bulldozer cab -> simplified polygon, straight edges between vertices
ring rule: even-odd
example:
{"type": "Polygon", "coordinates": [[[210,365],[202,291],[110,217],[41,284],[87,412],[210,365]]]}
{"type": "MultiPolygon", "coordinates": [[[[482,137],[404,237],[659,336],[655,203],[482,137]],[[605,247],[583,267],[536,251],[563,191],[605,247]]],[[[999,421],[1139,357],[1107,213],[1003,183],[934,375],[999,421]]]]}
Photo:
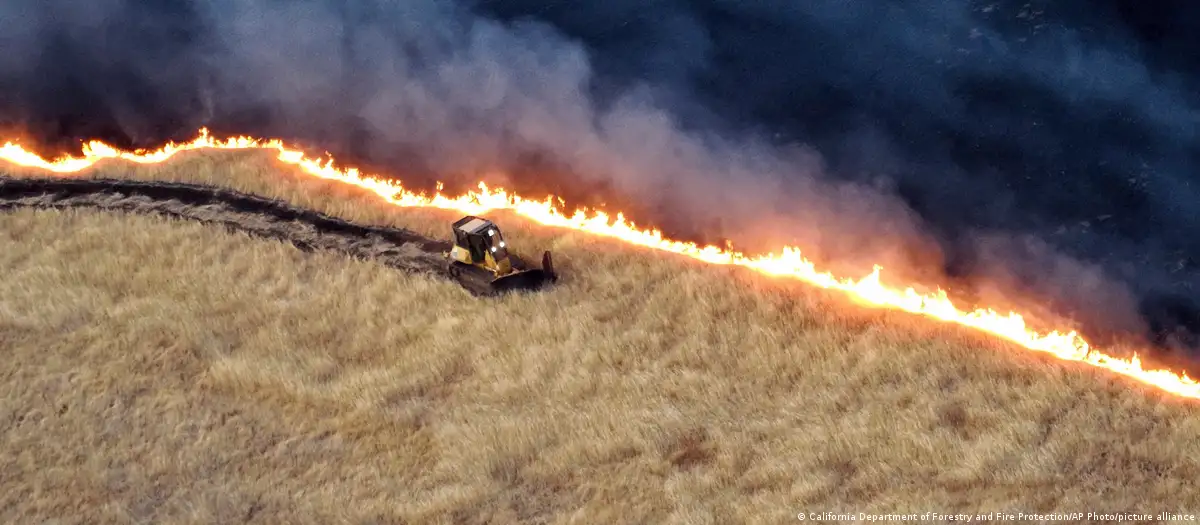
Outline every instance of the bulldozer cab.
{"type": "Polygon", "coordinates": [[[473,216],[467,216],[454,223],[455,242],[458,246],[467,250],[471,257],[473,263],[482,263],[490,252],[492,259],[498,262],[507,258],[506,244],[500,231],[491,221],[473,216]]]}

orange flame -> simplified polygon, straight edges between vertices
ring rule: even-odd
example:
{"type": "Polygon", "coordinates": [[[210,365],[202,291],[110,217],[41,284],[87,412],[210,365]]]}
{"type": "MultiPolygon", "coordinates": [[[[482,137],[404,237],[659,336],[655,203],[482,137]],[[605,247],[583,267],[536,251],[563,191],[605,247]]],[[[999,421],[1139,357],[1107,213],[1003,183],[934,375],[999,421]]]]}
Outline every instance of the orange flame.
{"type": "Polygon", "coordinates": [[[0,150],[0,158],[14,164],[60,173],[78,172],[104,159],[119,159],[146,164],[163,162],[181,151],[200,149],[275,149],[281,162],[297,166],[310,175],[354,185],[373,192],[389,203],[404,207],[433,207],[473,214],[502,209],[509,210],[541,224],[572,229],[619,239],[628,243],[682,255],[713,264],[742,266],[764,274],[794,278],[822,288],[842,291],[856,300],[872,305],[905,311],[965,326],[1014,342],[1027,349],[1047,353],[1063,360],[1080,362],[1117,373],[1179,396],[1200,399],[1200,383],[1186,375],[1163,369],[1145,369],[1136,354],[1129,359],[1111,356],[1091,347],[1076,331],[1040,333],[1028,327],[1022,316],[1015,313],[1004,315],[990,309],[963,311],[953,304],[944,291],[923,295],[912,288],[898,289],[880,283],[881,266],[862,279],[838,278],[827,272],[821,272],[794,247],[785,247],[778,253],[750,256],[733,250],[667,239],[658,230],[640,228],[619,213],[614,218],[604,212],[579,209],[570,214],[562,212],[550,198],[540,201],[527,199],[480,183],[477,190],[454,198],[441,194],[441,185],[433,196],[406,190],[401,184],[361,173],[358,169],[334,167],[333,158],[317,159],[284,145],[281,140],[235,137],[222,140],[213,139],[205,128],[197,138],[184,144],[169,143],[155,151],[122,151],[98,141],[90,141],[83,146],[83,157],[69,157],[47,160],[9,141],[0,150]]]}

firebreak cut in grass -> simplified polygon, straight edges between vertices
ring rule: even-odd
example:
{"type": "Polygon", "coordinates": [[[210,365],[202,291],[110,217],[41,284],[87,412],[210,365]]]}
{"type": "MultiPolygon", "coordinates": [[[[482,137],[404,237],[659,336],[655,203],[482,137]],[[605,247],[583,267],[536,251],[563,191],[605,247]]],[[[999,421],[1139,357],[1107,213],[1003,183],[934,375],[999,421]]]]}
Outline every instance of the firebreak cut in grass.
{"type": "MultiPolygon", "coordinates": [[[[0,348],[5,354],[0,410],[0,518],[5,522],[218,522],[665,523],[793,522],[796,512],[1161,511],[1198,508],[1200,495],[1189,487],[1200,474],[1197,405],[1077,364],[1058,362],[960,328],[897,312],[859,308],[835,294],[764,276],[673,257],[580,233],[537,227],[506,213],[493,214],[519,252],[553,249],[563,280],[548,292],[481,301],[449,282],[176,220],[94,212],[20,211],[0,215],[0,348]]],[[[363,223],[398,225],[446,238],[453,212],[395,208],[354,188],[289,171],[262,152],[189,152],[161,166],[105,162],[84,175],[216,184],[276,198],[363,223]]],[[[5,167],[9,175],[43,175],[5,167]]]]}

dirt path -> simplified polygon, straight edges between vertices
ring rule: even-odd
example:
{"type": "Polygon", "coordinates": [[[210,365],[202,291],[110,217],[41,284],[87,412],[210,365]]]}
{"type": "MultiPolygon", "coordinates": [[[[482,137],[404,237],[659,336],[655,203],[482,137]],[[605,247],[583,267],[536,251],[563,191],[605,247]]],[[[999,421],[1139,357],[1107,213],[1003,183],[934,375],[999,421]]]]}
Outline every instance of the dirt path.
{"type": "MultiPolygon", "coordinates": [[[[280,201],[210,186],[177,183],[100,179],[26,179],[0,176],[0,211],[21,208],[52,209],[84,208],[126,213],[157,214],[217,225],[263,238],[287,241],[305,251],[326,250],[344,253],[356,258],[374,260],[388,267],[442,276],[445,263],[441,255],[452,247],[448,241],[434,240],[400,228],[364,226],[317,212],[292,206],[280,201]]],[[[488,292],[466,286],[469,291],[481,295],[488,292]]]]}

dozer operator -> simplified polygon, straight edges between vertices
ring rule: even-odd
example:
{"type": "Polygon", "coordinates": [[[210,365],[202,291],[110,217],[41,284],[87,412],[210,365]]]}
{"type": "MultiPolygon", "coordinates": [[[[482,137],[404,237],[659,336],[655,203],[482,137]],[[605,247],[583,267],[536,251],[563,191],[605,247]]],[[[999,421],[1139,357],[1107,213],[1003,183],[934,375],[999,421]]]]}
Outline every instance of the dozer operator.
{"type": "Polygon", "coordinates": [[[447,255],[447,272],[465,287],[478,293],[489,294],[518,290],[530,290],[539,288],[548,282],[557,281],[557,276],[553,270],[550,252],[545,250],[542,259],[542,268],[527,268],[517,256],[511,254],[500,230],[492,221],[478,217],[468,215],[453,223],[454,245],[447,255]]]}

